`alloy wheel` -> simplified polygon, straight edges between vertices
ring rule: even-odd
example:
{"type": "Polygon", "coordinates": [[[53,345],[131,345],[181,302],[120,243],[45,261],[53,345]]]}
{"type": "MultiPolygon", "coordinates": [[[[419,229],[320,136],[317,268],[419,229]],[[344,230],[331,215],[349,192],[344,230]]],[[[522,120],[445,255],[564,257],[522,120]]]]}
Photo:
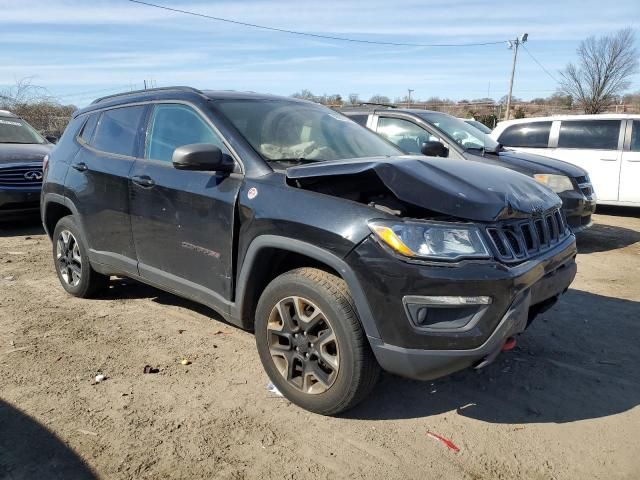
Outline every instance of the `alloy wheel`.
{"type": "Polygon", "coordinates": [[[72,233],[68,230],[62,230],[57,240],[56,249],[56,259],[58,268],[62,278],[67,285],[75,287],[81,282],[81,276],[82,260],[78,242],[72,233]]]}
{"type": "Polygon", "coordinates": [[[279,301],[272,310],[267,324],[267,338],[271,357],[276,367],[285,380],[298,390],[308,394],[319,394],[329,389],[336,380],[340,362],[339,348],[336,336],[330,322],[321,310],[309,300],[298,296],[292,296],[279,301]]]}

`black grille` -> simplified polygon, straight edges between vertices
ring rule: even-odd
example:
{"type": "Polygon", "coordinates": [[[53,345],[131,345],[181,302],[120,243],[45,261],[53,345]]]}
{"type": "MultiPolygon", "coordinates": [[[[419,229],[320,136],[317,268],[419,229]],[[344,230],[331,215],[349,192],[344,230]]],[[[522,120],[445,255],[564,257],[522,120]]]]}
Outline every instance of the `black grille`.
{"type": "Polygon", "coordinates": [[[42,166],[38,165],[39,166],[17,166],[0,168],[0,185],[5,186],[39,186],[42,182],[42,166]]]}
{"type": "Polygon", "coordinates": [[[496,226],[487,227],[486,231],[495,252],[500,259],[506,262],[518,262],[526,260],[531,257],[549,250],[570,235],[570,231],[560,209],[555,209],[532,219],[509,221],[496,226]]]}
{"type": "Polygon", "coordinates": [[[589,183],[589,178],[586,176],[579,176],[575,178],[578,184],[587,183],[589,183]]]}

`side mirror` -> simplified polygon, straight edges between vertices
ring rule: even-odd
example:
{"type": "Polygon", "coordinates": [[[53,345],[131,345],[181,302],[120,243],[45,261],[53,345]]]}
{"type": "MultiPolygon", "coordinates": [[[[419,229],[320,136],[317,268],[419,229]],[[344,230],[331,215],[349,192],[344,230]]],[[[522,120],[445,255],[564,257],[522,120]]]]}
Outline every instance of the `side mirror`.
{"type": "Polygon", "coordinates": [[[213,171],[230,173],[234,171],[235,163],[230,157],[223,154],[220,148],[212,144],[190,144],[176,148],[173,153],[172,157],[172,161],[174,168],[182,170],[205,171],[213,171]]]}
{"type": "Polygon", "coordinates": [[[46,135],[45,138],[48,142],[55,144],[58,142],[59,138],[59,137],[52,135],[46,135]]]}
{"type": "Polygon", "coordinates": [[[448,148],[445,145],[438,141],[429,141],[423,143],[421,147],[421,153],[427,156],[440,157],[447,157],[449,152],[448,148]]]}

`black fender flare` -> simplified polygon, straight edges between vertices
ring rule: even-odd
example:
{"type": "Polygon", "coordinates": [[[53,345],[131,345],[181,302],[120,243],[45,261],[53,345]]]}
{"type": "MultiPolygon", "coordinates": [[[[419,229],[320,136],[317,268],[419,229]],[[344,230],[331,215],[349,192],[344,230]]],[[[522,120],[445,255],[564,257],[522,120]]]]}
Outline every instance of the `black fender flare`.
{"type": "Polygon", "coordinates": [[[50,204],[58,204],[68,208],[75,217],[77,222],[81,223],[82,221],[77,208],[71,200],[64,196],[58,193],[52,193],[50,192],[43,195],[41,214],[41,219],[46,233],[51,237],[54,233],[48,231],[46,223],[46,213],[50,204]]]}
{"type": "Polygon", "coordinates": [[[248,247],[238,278],[236,300],[232,307],[232,317],[240,319],[244,315],[242,311],[246,293],[246,286],[250,276],[256,267],[255,263],[260,251],[266,248],[274,248],[304,255],[325,264],[335,270],[347,284],[355,304],[359,318],[367,336],[371,337],[380,338],[367,298],[355,274],[351,268],[343,259],[320,247],[296,239],[266,234],[255,238],[248,247]]]}

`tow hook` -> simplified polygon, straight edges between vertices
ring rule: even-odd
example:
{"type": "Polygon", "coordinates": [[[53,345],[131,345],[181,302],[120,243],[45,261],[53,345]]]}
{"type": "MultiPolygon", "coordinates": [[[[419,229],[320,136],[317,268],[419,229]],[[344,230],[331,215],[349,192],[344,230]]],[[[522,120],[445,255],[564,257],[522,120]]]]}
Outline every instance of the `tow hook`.
{"type": "Polygon", "coordinates": [[[509,337],[505,342],[502,347],[501,351],[509,351],[515,348],[516,344],[517,344],[516,339],[515,337],[509,337]]]}
{"type": "Polygon", "coordinates": [[[502,351],[508,351],[513,349],[516,345],[516,341],[515,337],[508,337],[503,344],[502,347],[497,349],[492,353],[479,362],[474,368],[479,369],[483,368],[492,363],[502,351]]]}

